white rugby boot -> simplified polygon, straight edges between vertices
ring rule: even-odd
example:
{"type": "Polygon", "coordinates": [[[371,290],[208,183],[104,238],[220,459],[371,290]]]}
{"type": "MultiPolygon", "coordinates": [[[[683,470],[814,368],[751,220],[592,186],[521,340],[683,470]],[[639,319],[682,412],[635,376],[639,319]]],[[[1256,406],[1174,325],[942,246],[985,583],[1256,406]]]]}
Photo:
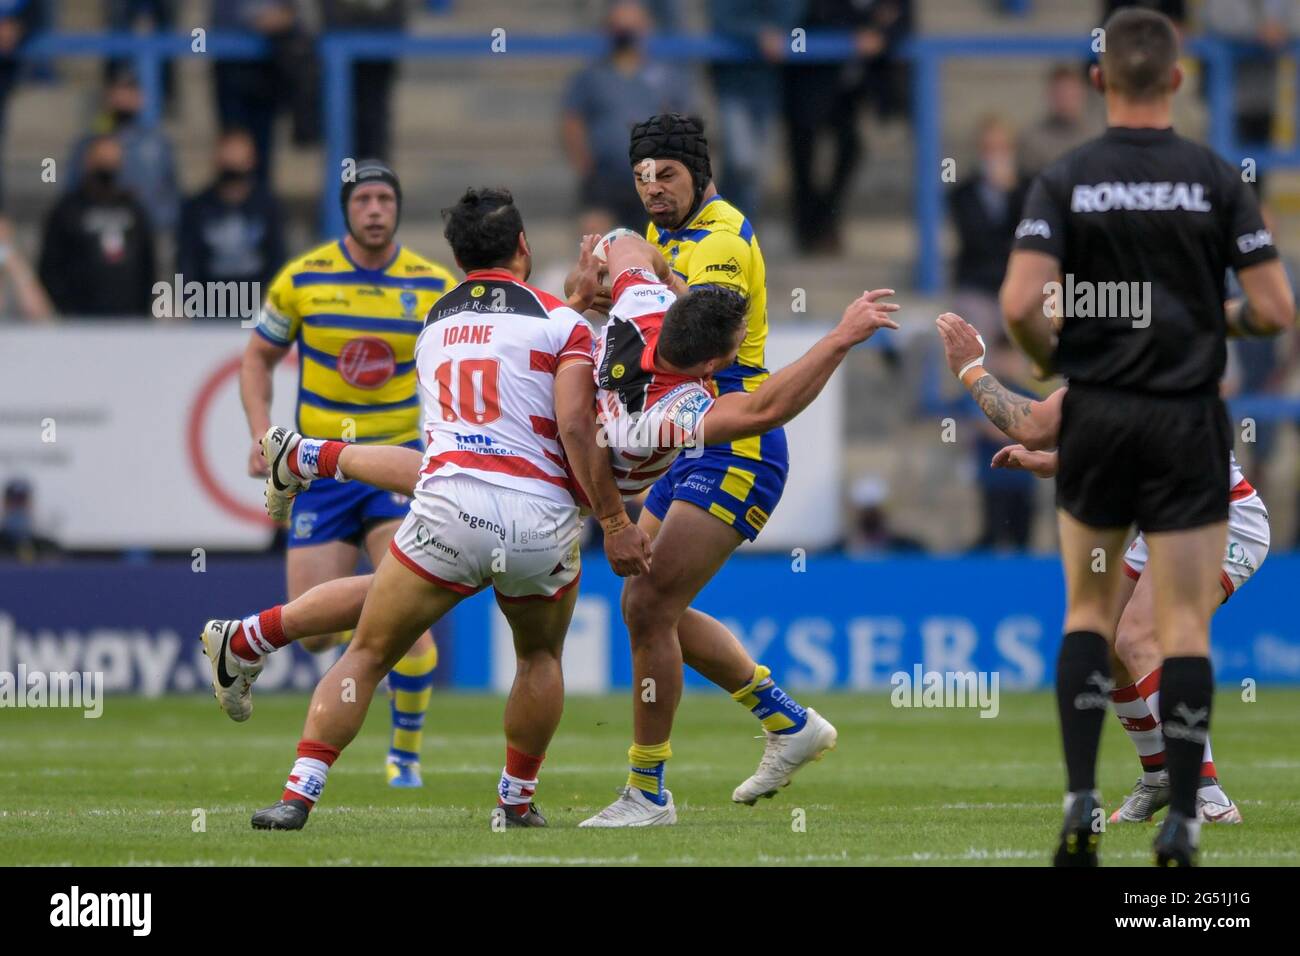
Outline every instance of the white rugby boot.
{"type": "Polygon", "coordinates": [[[212,683],[214,694],[222,710],[233,720],[239,722],[246,721],[252,714],[251,688],[264,666],[264,661],[250,662],[241,659],[229,649],[229,641],[237,632],[242,622],[238,620],[208,620],[200,638],[212,668],[212,683]]]}
{"type": "Polygon", "coordinates": [[[303,436],[280,426],[272,425],[261,439],[262,455],[270,470],[270,474],[265,483],[265,505],[268,515],[276,522],[288,521],[292,506],[292,500],[297,494],[310,486],[311,482],[300,478],[291,471],[288,464],[291,455],[295,455],[303,436]]]}
{"type": "Polygon", "coordinates": [[[837,742],[837,729],[812,708],[808,708],[806,725],[795,733],[782,734],[765,731],[767,740],[757,771],[734,790],[732,797],[734,802],[752,805],[761,797],[772,797],[780,789],[788,785],[796,772],[807,764],[821,759],[827,751],[834,748],[837,742]]]}
{"type": "Polygon", "coordinates": [[[1198,789],[1196,801],[1197,817],[1201,822],[1219,824],[1241,824],[1243,819],[1239,809],[1215,781],[1204,785],[1198,789]]]}
{"type": "Polygon", "coordinates": [[[671,791],[665,790],[666,802],[662,807],[645,797],[640,789],[628,785],[622,788],[618,799],[595,815],[581,822],[578,827],[591,828],[641,827],[673,825],[678,821],[671,791]]]}

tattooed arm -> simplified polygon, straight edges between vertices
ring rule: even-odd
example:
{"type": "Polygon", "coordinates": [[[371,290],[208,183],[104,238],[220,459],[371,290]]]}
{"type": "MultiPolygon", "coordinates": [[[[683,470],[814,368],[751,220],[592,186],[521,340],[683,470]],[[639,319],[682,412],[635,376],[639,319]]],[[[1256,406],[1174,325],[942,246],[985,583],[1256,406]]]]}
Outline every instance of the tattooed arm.
{"type": "Polygon", "coordinates": [[[972,395],[988,419],[1003,433],[1031,450],[1051,449],[1056,446],[1059,429],[1061,401],[1066,389],[1058,389],[1042,401],[1036,401],[1008,390],[998,379],[983,367],[984,346],[974,328],[954,313],[945,313],[938,318],[937,322],[950,368],[972,395]]]}

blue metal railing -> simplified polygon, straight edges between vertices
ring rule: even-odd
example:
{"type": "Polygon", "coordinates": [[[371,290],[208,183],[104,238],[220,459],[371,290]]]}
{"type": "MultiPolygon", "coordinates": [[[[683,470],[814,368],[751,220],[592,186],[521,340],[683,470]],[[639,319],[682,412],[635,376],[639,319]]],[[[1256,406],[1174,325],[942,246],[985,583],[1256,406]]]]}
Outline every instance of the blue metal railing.
{"type": "MultiPolygon", "coordinates": [[[[939,243],[943,217],[942,67],[951,60],[981,57],[1091,59],[1091,36],[989,36],[918,36],[905,43],[899,55],[912,63],[912,107],[915,138],[913,173],[917,237],[915,285],[920,292],[937,293],[943,289],[945,266],[939,243]]],[[[533,35],[510,33],[420,37],[403,34],[337,33],[321,37],[325,183],[338,177],[352,146],[352,62],[366,57],[463,59],[499,56],[590,59],[607,50],[607,40],[600,34],[533,35]]],[[[156,121],[160,113],[163,60],[202,54],[217,59],[259,59],[269,54],[263,38],[237,34],[207,33],[203,51],[196,51],[190,35],[46,34],[35,36],[19,50],[25,57],[89,56],[133,59],[143,88],[145,121],[156,121]]],[[[1186,41],[1187,52],[1205,64],[1210,121],[1208,140],[1213,148],[1231,162],[1239,162],[1247,151],[1260,170],[1282,165],[1300,165],[1300,146],[1285,150],[1236,142],[1233,125],[1235,82],[1232,66],[1239,58],[1260,55],[1264,48],[1201,36],[1186,41]]],[[[683,62],[741,62],[756,58],[752,47],[719,36],[659,36],[650,41],[650,55],[661,60],[683,62]]],[[[808,33],[804,61],[841,61],[854,55],[853,38],[847,34],[808,33]]],[[[322,227],[333,233],[342,232],[341,214],[332,190],[323,190],[320,209],[322,227]]],[[[1300,55],[1300,41],[1294,41],[1284,52],[1300,55]]]]}

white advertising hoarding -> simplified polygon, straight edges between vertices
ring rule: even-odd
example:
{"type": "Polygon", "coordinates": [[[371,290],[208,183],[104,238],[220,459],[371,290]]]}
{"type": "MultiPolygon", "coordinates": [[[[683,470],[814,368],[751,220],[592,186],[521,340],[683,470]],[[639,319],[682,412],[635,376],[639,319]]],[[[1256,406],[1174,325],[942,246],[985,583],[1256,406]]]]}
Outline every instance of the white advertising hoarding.
{"type": "MultiPolygon", "coordinates": [[[[238,363],[250,332],[233,326],[69,323],[54,327],[0,327],[0,484],[18,476],[32,483],[37,531],[72,549],[156,548],[177,550],[262,547],[268,543],[273,530],[262,512],[261,482],[246,475],[250,441],[238,394],[238,363]]],[[[792,467],[785,495],[757,543],[764,549],[816,548],[834,541],[839,532],[843,398],[842,384],[833,379],[823,396],[788,428],[792,467]]],[[[808,330],[773,330],[767,352],[774,369],[798,357],[817,336],[808,330]]],[[[297,368],[292,356],[276,372],[273,420],[292,424],[297,368]]]]}

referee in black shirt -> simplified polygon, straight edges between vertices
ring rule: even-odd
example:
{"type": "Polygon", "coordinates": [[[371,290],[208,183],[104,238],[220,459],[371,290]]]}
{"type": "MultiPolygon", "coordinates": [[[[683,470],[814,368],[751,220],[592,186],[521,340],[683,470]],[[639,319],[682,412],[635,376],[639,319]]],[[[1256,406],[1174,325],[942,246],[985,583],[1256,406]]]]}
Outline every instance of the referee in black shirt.
{"type": "Polygon", "coordinates": [[[1056,865],[1093,865],[1105,814],[1095,787],[1096,758],[1109,691],[1109,645],[1113,643],[1122,550],[1134,522],[1149,542],[1157,635],[1164,657],[1159,705],[1171,784],[1171,807],[1156,839],[1157,864],[1194,865],[1199,832],[1194,799],[1213,695],[1207,624],[1222,594],[1217,581],[1225,548],[1231,430],[1218,390],[1226,360],[1226,335],[1272,335],[1292,326],[1296,314],[1293,296],[1252,192],[1237,170],[1203,146],[1178,137],[1171,128],[1172,99],[1182,80],[1175,27],[1163,14],[1137,8],[1118,11],[1106,21],[1100,65],[1092,67],[1092,82],[1105,96],[1109,129],[1048,167],[1031,185],[1000,299],[1009,334],[1043,372],[1056,370],[1070,382],[1062,408],[1057,499],[1068,614],[1057,669],[1057,695],[1069,789],[1056,865]],[[1224,303],[1226,269],[1236,269],[1245,299],[1224,303]]]}

